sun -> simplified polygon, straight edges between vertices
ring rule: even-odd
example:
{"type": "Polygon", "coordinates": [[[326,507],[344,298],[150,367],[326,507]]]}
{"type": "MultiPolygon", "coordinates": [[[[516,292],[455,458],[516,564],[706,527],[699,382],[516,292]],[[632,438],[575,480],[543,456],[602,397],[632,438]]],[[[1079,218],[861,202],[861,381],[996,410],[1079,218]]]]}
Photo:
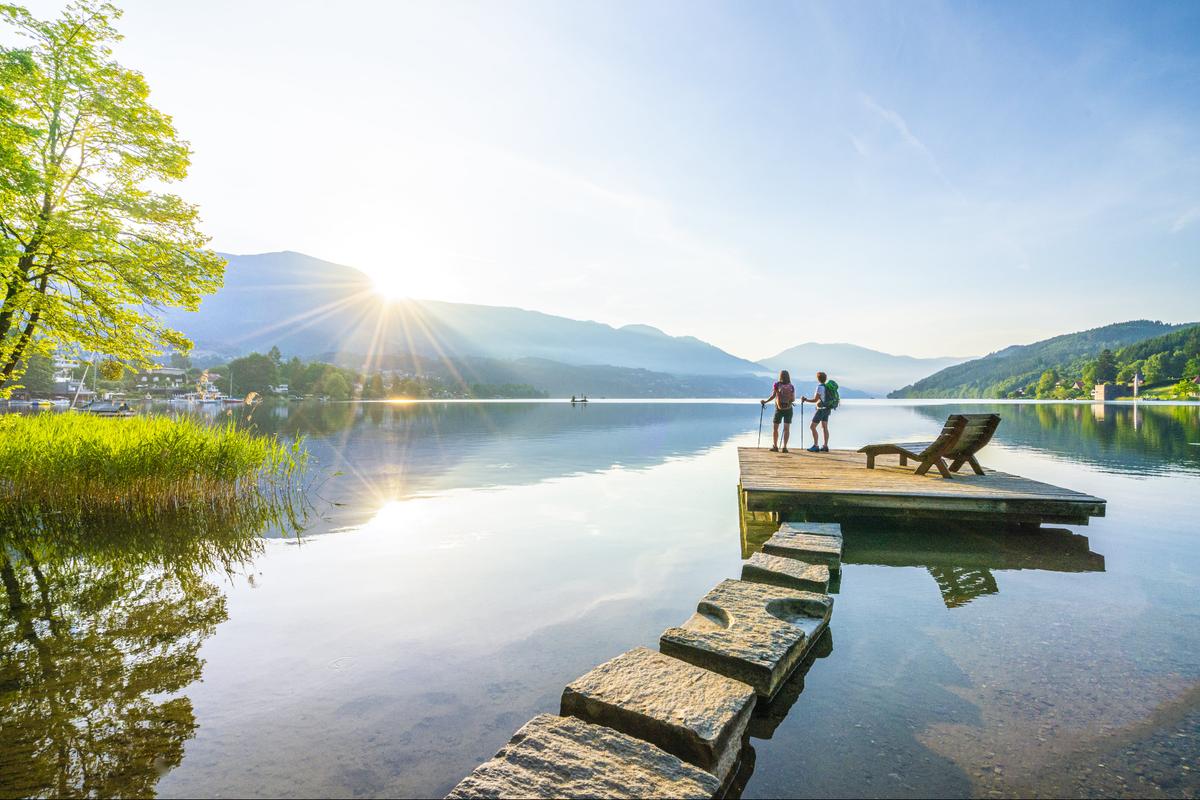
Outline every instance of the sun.
{"type": "Polygon", "coordinates": [[[400,300],[412,296],[412,285],[398,274],[392,273],[377,273],[372,275],[375,293],[382,298],[389,301],[400,300]]]}

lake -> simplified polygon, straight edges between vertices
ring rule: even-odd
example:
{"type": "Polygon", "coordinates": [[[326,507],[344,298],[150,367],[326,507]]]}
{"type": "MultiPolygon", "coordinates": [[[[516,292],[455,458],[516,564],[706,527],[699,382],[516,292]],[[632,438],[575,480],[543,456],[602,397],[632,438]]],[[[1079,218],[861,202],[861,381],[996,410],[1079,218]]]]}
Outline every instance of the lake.
{"type": "MultiPolygon", "coordinates": [[[[661,630],[686,619],[710,587],[739,573],[743,554],[736,499],[737,447],[757,443],[756,402],[688,402],[303,404],[258,407],[241,423],[289,437],[303,433],[316,460],[309,493],[313,514],[301,536],[243,521],[175,521],[158,530],[96,530],[64,543],[6,530],[0,640],[0,795],[441,796],[538,712],[556,712],[563,685],[602,662],[638,645],[655,647],[661,630]]],[[[1022,534],[866,525],[847,530],[844,569],[823,654],[756,718],[741,780],[743,797],[1077,796],[1195,797],[1200,791],[1200,405],[976,404],[846,401],[832,419],[833,447],[933,436],[951,412],[997,410],[1005,418],[983,464],[1107,498],[1107,515],[1087,527],[1022,534]]]]}

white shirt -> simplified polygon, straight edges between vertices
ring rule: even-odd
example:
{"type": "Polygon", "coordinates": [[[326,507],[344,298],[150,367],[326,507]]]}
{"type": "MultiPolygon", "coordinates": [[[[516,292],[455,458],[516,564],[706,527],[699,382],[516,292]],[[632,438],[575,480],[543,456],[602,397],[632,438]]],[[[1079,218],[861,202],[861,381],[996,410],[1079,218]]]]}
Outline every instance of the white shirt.
{"type": "Polygon", "coordinates": [[[816,388],[815,395],[818,399],[818,405],[823,405],[825,401],[826,397],[826,387],[822,384],[818,384],[816,388]]]}

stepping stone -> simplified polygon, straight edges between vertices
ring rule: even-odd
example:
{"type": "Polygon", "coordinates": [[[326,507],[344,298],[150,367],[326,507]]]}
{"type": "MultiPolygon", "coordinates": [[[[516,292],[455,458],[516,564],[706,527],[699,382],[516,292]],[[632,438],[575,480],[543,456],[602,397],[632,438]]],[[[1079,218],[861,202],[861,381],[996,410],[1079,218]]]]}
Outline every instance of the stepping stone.
{"type": "Polygon", "coordinates": [[[541,714],[526,723],[492,759],[479,766],[448,794],[447,798],[635,798],[650,797],[712,798],[720,790],[720,781],[714,776],[646,742],[602,726],[590,724],[575,718],[541,714]]]}
{"type": "Polygon", "coordinates": [[[813,564],[787,557],[758,552],[753,554],[743,566],[740,580],[780,586],[813,592],[828,593],[830,575],[829,568],[823,564],[813,564]]]}
{"type": "Polygon", "coordinates": [[[842,547],[842,540],[831,536],[800,532],[792,532],[782,527],[763,544],[762,551],[769,555],[781,556],[824,565],[834,572],[840,572],[842,547]]]}
{"type": "Polygon", "coordinates": [[[756,700],[755,691],[749,685],[640,646],[607,662],[569,684],[562,695],[561,713],[614,729],[649,742],[689,763],[714,774],[723,784],[737,763],[744,737],[756,700]]]}
{"type": "Polygon", "coordinates": [[[660,638],[660,649],[663,653],[749,684],[762,699],[771,699],[827,625],[834,601],[826,595],[736,580],[726,580],[709,592],[698,605],[698,612],[681,626],[667,629],[660,638]]]}
{"type": "Polygon", "coordinates": [[[791,534],[799,533],[832,537],[842,541],[843,537],[840,523],[789,522],[784,522],[779,525],[779,531],[791,534]]]}

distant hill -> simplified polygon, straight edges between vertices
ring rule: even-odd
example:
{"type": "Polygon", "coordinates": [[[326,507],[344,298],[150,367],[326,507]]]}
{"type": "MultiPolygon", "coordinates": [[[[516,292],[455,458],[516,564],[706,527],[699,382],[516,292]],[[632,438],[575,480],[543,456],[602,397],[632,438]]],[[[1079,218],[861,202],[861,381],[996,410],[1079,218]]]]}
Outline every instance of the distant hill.
{"type": "Polygon", "coordinates": [[[435,376],[451,384],[528,384],[548,393],[552,398],[585,395],[591,398],[676,398],[759,397],[770,393],[770,380],[758,376],[680,375],[634,368],[604,365],[571,365],[544,359],[530,358],[508,360],[473,357],[442,359],[402,356],[389,356],[370,360],[345,354],[325,353],[317,358],[358,370],[397,372],[435,376]]]}
{"type": "Polygon", "coordinates": [[[884,353],[852,344],[838,343],[829,344],[805,343],[788,349],[772,357],[761,359],[758,363],[776,372],[788,368],[794,380],[802,384],[807,381],[819,370],[825,371],[840,384],[851,385],[873,396],[882,396],[893,390],[939,371],[946,367],[966,361],[965,357],[920,358],[884,353]]]}
{"type": "Polygon", "coordinates": [[[1003,397],[1015,389],[1035,382],[1046,369],[1056,369],[1065,374],[1078,372],[1083,360],[1093,360],[1104,348],[1114,350],[1184,328],[1189,325],[1174,325],[1158,321],[1136,320],[1063,335],[1026,345],[1014,345],[980,358],[949,367],[892,393],[888,397],[903,398],[940,397],[982,398],[1003,397]]]}
{"type": "Polygon", "coordinates": [[[346,361],[365,354],[406,355],[432,359],[480,358],[498,360],[539,359],[577,366],[603,365],[681,375],[747,378],[767,374],[763,367],[690,336],[674,337],[647,325],[634,325],[618,328],[596,322],[581,321],[515,308],[414,300],[387,302],[374,291],[371,279],[361,271],[293,252],[225,256],[229,261],[224,288],[202,302],[199,312],[169,311],[165,320],[195,340],[197,357],[226,358],[277,345],[287,354],[309,357],[327,353],[346,361]]]}

